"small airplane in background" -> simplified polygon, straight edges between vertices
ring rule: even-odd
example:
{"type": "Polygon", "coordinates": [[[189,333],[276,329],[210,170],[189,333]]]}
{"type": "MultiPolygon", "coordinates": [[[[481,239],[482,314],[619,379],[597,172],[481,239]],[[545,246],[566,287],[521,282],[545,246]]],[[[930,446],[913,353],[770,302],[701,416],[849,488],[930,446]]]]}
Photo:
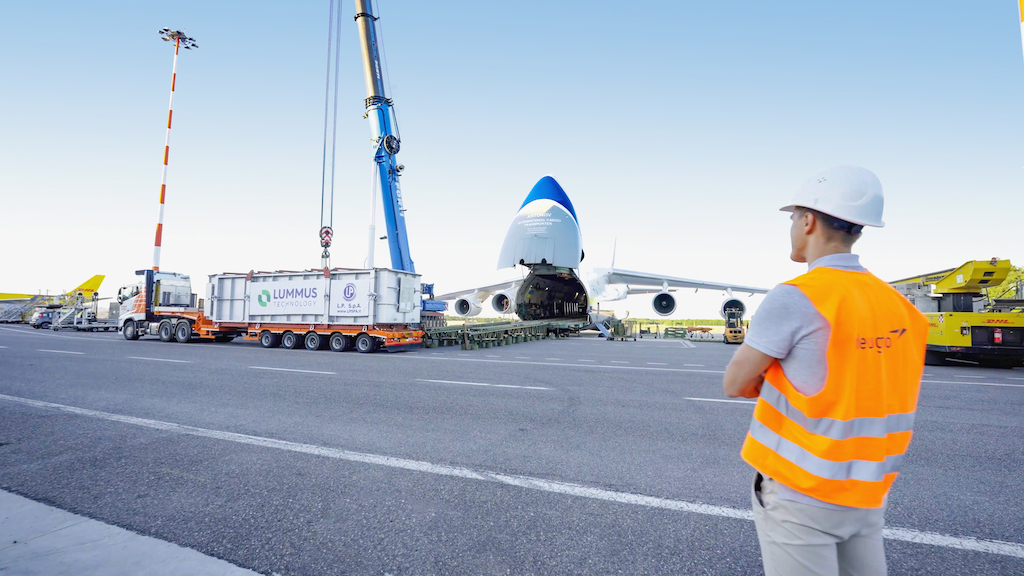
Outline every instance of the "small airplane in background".
{"type": "Polygon", "coordinates": [[[616,269],[612,257],[612,268],[598,268],[581,278],[579,270],[584,254],[578,221],[571,201],[552,175],[542,177],[529,193],[509,227],[498,260],[498,269],[521,266],[528,271],[522,279],[435,296],[440,300],[454,300],[454,312],[459,316],[475,316],[481,313],[489,298],[491,310],[503,314],[514,314],[522,320],[573,319],[589,318],[594,326],[610,316],[595,312],[600,303],[618,301],[635,294],[653,294],[652,307],[656,315],[667,316],[674,312],[676,305],[673,289],[683,288],[723,290],[728,296],[722,306],[722,314],[727,309],[746,310],[743,301],[733,297],[733,293],[766,294],[768,289],[616,269]]]}
{"type": "Polygon", "coordinates": [[[77,287],[69,292],[52,295],[0,292],[0,321],[19,321],[26,312],[37,306],[49,306],[58,307],[67,300],[80,294],[87,300],[91,300],[97,292],[105,277],[104,275],[94,275],[77,287]]]}
{"type": "Polygon", "coordinates": [[[43,300],[48,300],[58,299],[64,296],[72,296],[80,293],[87,298],[91,298],[93,294],[97,291],[105,278],[105,275],[94,275],[76,288],[64,294],[59,294],[52,296],[37,294],[11,293],[0,292],[0,302],[7,302],[26,301],[42,299],[43,300]]]}

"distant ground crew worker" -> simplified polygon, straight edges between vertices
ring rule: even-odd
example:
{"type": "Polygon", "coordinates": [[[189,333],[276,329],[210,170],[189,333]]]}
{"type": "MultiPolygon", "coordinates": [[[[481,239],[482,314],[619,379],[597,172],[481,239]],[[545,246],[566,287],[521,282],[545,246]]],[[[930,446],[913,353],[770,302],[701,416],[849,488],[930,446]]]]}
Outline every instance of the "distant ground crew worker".
{"type": "Polygon", "coordinates": [[[807,273],[771,289],[757,311],[743,345],[738,349],[725,372],[723,387],[729,397],[759,398],[740,456],[757,471],[752,490],[752,506],[766,575],[884,575],[886,570],[882,533],[887,496],[910,442],[923,367],[928,325],[923,315],[889,285],[868,272],[850,250],[865,226],[882,227],[883,197],[880,181],[871,171],[855,166],[837,166],[817,173],[799,188],[792,203],[780,209],[791,213],[791,260],[809,264],[807,273]]]}

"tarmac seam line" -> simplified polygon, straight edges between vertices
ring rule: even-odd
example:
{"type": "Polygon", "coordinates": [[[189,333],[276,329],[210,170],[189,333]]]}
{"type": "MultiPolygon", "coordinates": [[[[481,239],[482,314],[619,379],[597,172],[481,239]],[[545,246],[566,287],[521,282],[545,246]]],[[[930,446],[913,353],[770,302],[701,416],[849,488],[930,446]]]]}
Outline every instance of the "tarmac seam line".
{"type": "Polygon", "coordinates": [[[250,369],[273,371],[277,371],[301,373],[319,374],[326,375],[336,375],[336,372],[328,371],[322,371],[298,369],[256,366],[249,366],[250,369]]]}
{"type": "Polygon", "coordinates": [[[510,388],[540,390],[552,390],[551,388],[531,386],[509,385],[472,382],[425,379],[416,379],[416,381],[422,382],[437,383],[452,384],[467,385],[487,387],[510,388]]]}
{"type": "Polygon", "coordinates": [[[689,397],[682,398],[688,400],[701,401],[714,402],[731,403],[752,404],[756,404],[756,401],[743,400],[721,399],[690,397],[689,397]]]}
{"type": "Polygon", "coordinates": [[[191,363],[194,361],[162,358],[143,357],[129,356],[126,358],[133,359],[153,361],[167,362],[178,363],[191,363]]]}
{"type": "MultiPolygon", "coordinates": [[[[490,482],[548,492],[612,502],[751,521],[754,514],[749,510],[608,490],[576,484],[523,476],[504,474],[393,457],[348,451],[340,449],[195,427],[156,420],[146,419],[0,394],[0,400],[46,409],[56,410],[84,416],[160,430],[324,457],[446,476],[490,482]]],[[[1024,559],[1024,544],[965,536],[957,536],[897,527],[883,529],[883,536],[888,539],[970,551],[983,552],[1024,559]]]]}
{"type": "Polygon", "coordinates": [[[483,362],[537,365],[566,367],[573,368],[580,367],[594,369],[638,370],[676,372],[725,374],[725,370],[701,370],[670,368],[663,368],[642,366],[618,366],[590,364],[570,364],[546,362],[529,361],[499,360],[463,358],[436,358],[423,356],[417,357],[410,356],[411,359],[437,360],[471,362],[483,362]]]}
{"type": "Polygon", "coordinates": [[[954,384],[962,385],[981,386],[1011,387],[1024,388],[1024,384],[993,383],[992,382],[956,381],[926,380],[922,380],[921,383],[931,383],[954,384]]]}

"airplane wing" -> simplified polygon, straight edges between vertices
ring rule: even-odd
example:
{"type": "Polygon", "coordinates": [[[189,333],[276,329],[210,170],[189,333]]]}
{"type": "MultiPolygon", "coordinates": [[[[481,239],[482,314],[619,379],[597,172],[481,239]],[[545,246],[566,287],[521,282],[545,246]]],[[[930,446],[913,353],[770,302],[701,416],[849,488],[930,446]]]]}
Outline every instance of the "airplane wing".
{"type": "Polygon", "coordinates": [[[453,300],[467,296],[471,296],[475,299],[481,301],[494,293],[502,291],[513,287],[517,283],[522,281],[516,280],[488,286],[453,292],[435,296],[435,300],[453,300]]]}
{"type": "MultiPolygon", "coordinates": [[[[630,286],[627,286],[627,295],[636,295],[657,294],[662,292],[661,288],[634,288],[630,286]]],[[[670,289],[669,292],[675,292],[675,289],[670,289]]]]}
{"type": "Polygon", "coordinates": [[[643,293],[634,291],[633,286],[665,286],[677,288],[686,288],[720,290],[727,290],[744,293],[757,294],[767,293],[769,289],[731,284],[688,279],[662,275],[616,269],[611,269],[606,272],[607,283],[612,284],[626,284],[630,286],[630,293],[643,293]]]}
{"type": "Polygon", "coordinates": [[[37,295],[30,294],[10,293],[0,293],[0,301],[19,301],[30,300],[36,297],[37,295]]]}

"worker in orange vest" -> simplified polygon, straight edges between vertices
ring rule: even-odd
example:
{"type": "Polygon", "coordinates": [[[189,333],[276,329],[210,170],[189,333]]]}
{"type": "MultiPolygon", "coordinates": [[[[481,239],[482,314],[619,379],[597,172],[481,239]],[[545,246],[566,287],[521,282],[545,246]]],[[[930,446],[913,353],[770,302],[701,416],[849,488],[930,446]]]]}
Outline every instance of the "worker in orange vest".
{"type": "Polygon", "coordinates": [[[851,166],[837,166],[817,173],[799,188],[792,203],[780,209],[791,213],[791,260],[808,264],[809,272],[772,289],[758,309],[746,338],[726,369],[723,386],[728,397],[758,398],[740,456],[756,470],[752,491],[752,506],[766,575],[881,575],[887,573],[882,534],[888,490],[897,476],[911,437],[924,361],[928,325],[923,315],[893,288],[864,269],[851,249],[865,226],[882,227],[883,195],[879,179],[867,169],[851,166]]]}

